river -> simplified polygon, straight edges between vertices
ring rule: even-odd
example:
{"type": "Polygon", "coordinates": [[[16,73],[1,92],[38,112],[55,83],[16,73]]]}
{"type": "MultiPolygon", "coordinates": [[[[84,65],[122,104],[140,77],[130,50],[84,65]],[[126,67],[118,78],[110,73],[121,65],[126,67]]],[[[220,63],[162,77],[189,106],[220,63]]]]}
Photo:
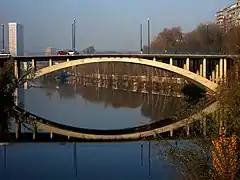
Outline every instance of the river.
{"type": "MultiPolygon", "coordinates": [[[[65,144],[55,143],[31,143],[23,144],[19,143],[6,145],[0,147],[0,167],[1,179],[8,180],[12,179],[33,180],[48,179],[69,180],[80,179],[89,180],[102,179],[106,180],[135,179],[139,180],[154,179],[174,179],[177,177],[175,168],[171,166],[168,162],[158,155],[160,146],[155,142],[128,142],[126,143],[80,143],[76,144],[70,143],[65,144]]],[[[80,127],[92,129],[118,129],[138,126],[167,118],[176,115],[177,107],[180,98],[161,95],[151,95],[133,92],[128,92],[120,90],[114,90],[107,88],[97,88],[93,86],[86,86],[79,84],[76,86],[69,84],[60,84],[50,83],[42,88],[30,88],[24,91],[24,108],[37,115],[56,122],[76,127],[80,127]]]]}

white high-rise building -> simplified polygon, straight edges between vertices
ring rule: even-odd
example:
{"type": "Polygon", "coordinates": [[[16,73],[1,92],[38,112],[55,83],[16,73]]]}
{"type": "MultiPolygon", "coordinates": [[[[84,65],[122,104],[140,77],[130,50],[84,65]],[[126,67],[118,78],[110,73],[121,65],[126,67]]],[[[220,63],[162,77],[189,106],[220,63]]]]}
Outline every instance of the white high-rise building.
{"type": "Polygon", "coordinates": [[[8,41],[9,50],[10,54],[14,56],[23,56],[24,54],[24,34],[23,25],[20,24],[15,22],[10,22],[12,23],[8,23],[8,29],[9,43],[8,41]]]}

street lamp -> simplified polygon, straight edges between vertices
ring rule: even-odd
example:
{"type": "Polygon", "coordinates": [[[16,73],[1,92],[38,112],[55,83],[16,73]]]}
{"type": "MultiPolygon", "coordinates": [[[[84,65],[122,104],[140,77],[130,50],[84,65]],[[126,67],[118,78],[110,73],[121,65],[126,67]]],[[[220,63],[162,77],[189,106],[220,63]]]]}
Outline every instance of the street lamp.
{"type": "Polygon", "coordinates": [[[76,26],[75,28],[76,21],[76,18],[73,19],[72,28],[72,50],[75,51],[75,30],[76,26]]]}
{"type": "Polygon", "coordinates": [[[4,24],[2,24],[2,52],[4,53],[5,48],[4,45],[5,47],[4,42],[4,35],[5,37],[4,32],[4,24]]]}
{"type": "Polygon", "coordinates": [[[144,25],[140,24],[140,54],[144,53],[143,52],[143,39],[142,41],[143,35],[143,26],[144,25]]]}
{"type": "Polygon", "coordinates": [[[208,24],[206,24],[206,36],[207,50],[208,54],[209,52],[209,43],[208,30],[208,24]]]}
{"type": "Polygon", "coordinates": [[[150,19],[148,17],[148,54],[150,54],[150,19]]]}

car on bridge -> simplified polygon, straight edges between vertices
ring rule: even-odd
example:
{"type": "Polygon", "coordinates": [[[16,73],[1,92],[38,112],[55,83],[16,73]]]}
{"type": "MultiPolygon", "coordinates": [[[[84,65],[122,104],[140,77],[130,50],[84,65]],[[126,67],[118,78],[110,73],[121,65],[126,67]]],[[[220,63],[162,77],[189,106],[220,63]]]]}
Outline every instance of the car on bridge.
{"type": "Polygon", "coordinates": [[[69,55],[69,53],[65,51],[60,50],[62,51],[57,51],[56,55],[69,55]]]}
{"type": "Polygon", "coordinates": [[[62,51],[57,51],[57,55],[75,55],[79,54],[79,52],[75,50],[60,50],[62,51]]]}

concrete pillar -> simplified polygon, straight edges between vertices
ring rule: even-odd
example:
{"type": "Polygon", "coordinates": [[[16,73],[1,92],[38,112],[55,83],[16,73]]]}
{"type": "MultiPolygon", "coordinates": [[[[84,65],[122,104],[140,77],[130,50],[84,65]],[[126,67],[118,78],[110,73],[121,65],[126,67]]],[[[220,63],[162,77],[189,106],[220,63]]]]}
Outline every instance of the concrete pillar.
{"type": "Polygon", "coordinates": [[[173,137],[173,130],[174,129],[170,130],[170,137],[173,137]]]}
{"type": "Polygon", "coordinates": [[[224,66],[222,67],[224,68],[223,71],[224,81],[226,81],[227,77],[227,59],[225,58],[224,57],[223,62],[224,66]]]}
{"type": "MultiPolygon", "coordinates": [[[[23,62],[23,64],[24,74],[28,73],[28,62],[23,62]]],[[[24,89],[27,89],[28,87],[28,82],[26,82],[28,81],[24,82],[24,89]]],[[[29,77],[29,75],[27,75],[27,80],[29,77]]]]}
{"type": "Polygon", "coordinates": [[[213,70],[212,73],[212,80],[214,83],[216,78],[215,77],[215,70],[213,70]]]}
{"type": "Polygon", "coordinates": [[[207,69],[206,71],[207,67],[206,58],[204,58],[203,61],[203,77],[206,78],[207,74],[207,69]]]}
{"type": "Polygon", "coordinates": [[[34,59],[32,59],[32,65],[31,63],[32,67],[32,70],[35,71],[37,70],[36,65],[36,60],[34,59]]]}
{"type": "MultiPolygon", "coordinates": [[[[21,78],[20,77],[20,62],[15,60],[14,63],[14,75],[16,78],[17,79],[21,78]]],[[[18,107],[19,103],[19,90],[17,87],[15,90],[15,98],[16,96],[15,101],[15,105],[17,105],[18,107]]]]}
{"type": "Polygon", "coordinates": [[[153,61],[156,61],[156,58],[154,56],[153,61]]]}
{"type": "Polygon", "coordinates": [[[223,59],[221,58],[219,62],[219,80],[222,81],[223,79],[223,59]]]}
{"type": "Polygon", "coordinates": [[[33,140],[35,140],[37,135],[37,127],[35,125],[33,128],[33,140]]]}
{"type": "Polygon", "coordinates": [[[184,68],[186,71],[187,67],[186,69],[186,64],[184,64],[183,66],[183,70],[184,68]]]}
{"type": "Polygon", "coordinates": [[[198,75],[200,75],[199,70],[197,70],[196,73],[198,75]]]}
{"type": "Polygon", "coordinates": [[[21,134],[21,123],[16,121],[15,122],[15,133],[16,139],[19,139],[21,134]]]}
{"type": "Polygon", "coordinates": [[[54,133],[50,132],[50,137],[51,141],[53,138],[53,134],[54,133]]]}
{"type": "Polygon", "coordinates": [[[186,70],[188,70],[189,72],[190,68],[190,59],[188,57],[186,60],[186,70]]]}
{"type": "Polygon", "coordinates": [[[69,58],[67,58],[67,62],[69,62],[69,58]]]}
{"type": "Polygon", "coordinates": [[[219,80],[219,66],[220,65],[216,64],[216,71],[215,78],[217,84],[219,80]]]}
{"type": "Polygon", "coordinates": [[[20,78],[20,63],[19,62],[15,60],[14,65],[14,74],[17,79],[20,78]]]}
{"type": "Polygon", "coordinates": [[[49,66],[50,66],[54,65],[52,63],[52,59],[50,57],[49,62],[49,66]]]}
{"type": "Polygon", "coordinates": [[[170,65],[173,65],[173,58],[170,58],[170,65]]]}
{"type": "Polygon", "coordinates": [[[200,64],[200,76],[203,76],[203,66],[204,65],[200,64]]]}

